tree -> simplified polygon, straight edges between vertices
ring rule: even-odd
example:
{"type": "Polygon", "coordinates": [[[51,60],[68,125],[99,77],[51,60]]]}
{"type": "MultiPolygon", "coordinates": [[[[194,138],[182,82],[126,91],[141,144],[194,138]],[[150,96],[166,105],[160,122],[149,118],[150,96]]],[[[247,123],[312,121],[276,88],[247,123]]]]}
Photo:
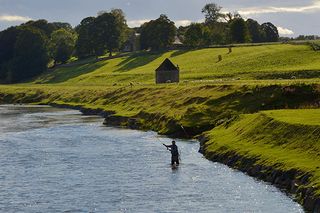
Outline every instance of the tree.
{"type": "Polygon", "coordinates": [[[16,27],[11,27],[1,32],[0,33],[0,78],[1,80],[5,80],[7,76],[8,70],[8,63],[14,56],[14,47],[19,33],[19,29],[16,27]]]}
{"type": "Polygon", "coordinates": [[[175,34],[176,36],[176,28],[174,22],[173,22],[165,15],[159,15],[161,16],[157,19],[146,23],[141,26],[141,34],[140,39],[142,48],[145,49],[152,48],[150,49],[157,50],[167,48],[168,46],[174,42],[175,34]]]}
{"type": "Polygon", "coordinates": [[[33,21],[29,21],[24,24],[21,25],[23,26],[27,26],[36,28],[41,31],[49,38],[51,34],[54,30],[56,30],[53,24],[49,23],[48,22],[48,21],[44,19],[40,19],[40,20],[33,21]]]}
{"type": "MultiPolygon", "coordinates": [[[[217,44],[224,44],[227,42],[228,28],[227,24],[221,21],[223,19],[227,20],[228,18],[226,15],[220,12],[222,8],[223,7],[221,7],[214,3],[209,3],[211,4],[207,4],[203,7],[202,12],[205,16],[205,25],[208,27],[205,29],[204,36],[205,43],[206,45],[217,44]]],[[[231,12],[229,15],[232,16],[231,12]]]]}
{"type": "MultiPolygon", "coordinates": [[[[74,32],[70,24],[57,22],[55,23],[48,23],[48,21],[42,19],[40,20],[27,22],[16,27],[12,27],[0,32],[0,80],[3,82],[14,82],[28,78],[40,73],[46,69],[49,58],[48,47],[52,46],[49,41],[52,32],[61,28],[68,29],[69,32],[74,33],[74,32]]],[[[69,47],[66,44],[64,48],[69,47]]]]}
{"type": "Polygon", "coordinates": [[[199,23],[192,23],[187,30],[185,34],[185,44],[191,47],[198,47],[204,44],[204,29],[203,25],[199,23]]]}
{"type": "Polygon", "coordinates": [[[64,29],[69,31],[73,31],[73,30],[72,26],[68,23],[60,22],[55,22],[51,23],[54,29],[54,31],[61,29],[64,29]]]}
{"type": "Polygon", "coordinates": [[[82,20],[79,26],[76,27],[76,30],[79,35],[78,40],[76,46],[76,54],[79,58],[83,58],[95,55],[95,56],[104,55],[107,50],[111,56],[113,51],[119,50],[122,44],[126,41],[128,29],[124,15],[121,9],[115,9],[110,12],[99,12],[98,17],[89,17],[82,20]]]}
{"type": "Polygon", "coordinates": [[[120,30],[119,47],[122,47],[126,41],[127,41],[129,37],[130,31],[129,27],[128,27],[124,12],[120,9],[112,9],[110,13],[116,18],[116,25],[119,30],[120,30]]]}
{"type": "Polygon", "coordinates": [[[94,55],[94,44],[93,42],[94,38],[94,34],[93,30],[94,26],[94,22],[95,18],[93,17],[88,17],[84,19],[83,19],[80,24],[76,27],[76,31],[78,34],[78,39],[76,43],[76,46],[75,53],[80,59],[92,56],[94,55]]]}
{"type": "Polygon", "coordinates": [[[209,26],[210,32],[210,44],[224,44],[228,43],[230,39],[228,39],[229,32],[228,25],[227,23],[223,22],[218,22],[214,24],[209,26]]]}
{"type": "Polygon", "coordinates": [[[223,15],[220,11],[223,8],[214,3],[209,3],[211,4],[206,4],[202,10],[202,14],[203,12],[205,15],[205,23],[208,24],[216,23],[219,19],[224,17],[224,13],[223,15]]]}
{"type": "Polygon", "coordinates": [[[266,42],[277,42],[279,39],[279,35],[277,27],[272,24],[273,23],[268,22],[263,24],[262,23],[261,27],[263,31],[265,34],[264,42],[265,41],[266,42]]]}
{"type": "Polygon", "coordinates": [[[252,19],[248,19],[246,22],[248,27],[249,32],[253,43],[256,43],[263,42],[263,39],[265,36],[260,24],[256,21],[252,19]]]}
{"type": "Polygon", "coordinates": [[[248,27],[245,21],[241,18],[235,18],[237,19],[233,19],[230,23],[230,33],[232,41],[236,43],[243,43],[250,42],[250,37],[248,27]]]}
{"type": "Polygon", "coordinates": [[[55,31],[51,34],[50,45],[50,54],[56,63],[65,63],[71,56],[74,50],[77,37],[75,34],[63,28],[60,29],[55,31]]]}
{"type": "Polygon", "coordinates": [[[119,48],[120,47],[121,27],[116,17],[111,13],[101,13],[94,21],[93,33],[94,35],[94,46],[95,54],[96,56],[105,54],[106,49],[109,53],[111,57],[112,51],[119,48]]]}
{"type": "Polygon", "coordinates": [[[240,14],[237,12],[232,12],[234,13],[229,12],[225,14],[223,18],[228,22],[232,21],[234,19],[238,18],[242,18],[240,14]]]}
{"type": "Polygon", "coordinates": [[[11,83],[20,81],[29,78],[33,77],[41,73],[47,69],[47,65],[49,60],[48,55],[46,37],[41,31],[33,27],[21,27],[20,31],[14,46],[14,56],[8,63],[8,67],[9,71],[7,77],[7,81],[11,83]]]}

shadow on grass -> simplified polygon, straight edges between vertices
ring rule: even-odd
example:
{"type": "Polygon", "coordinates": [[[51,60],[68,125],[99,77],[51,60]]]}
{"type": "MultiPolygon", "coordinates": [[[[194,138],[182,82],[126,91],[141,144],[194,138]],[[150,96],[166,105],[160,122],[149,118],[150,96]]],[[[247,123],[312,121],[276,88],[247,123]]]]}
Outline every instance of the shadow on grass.
{"type": "Polygon", "coordinates": [[[106,65],[109,62],[105,61],[101,61],[99,62],[93,61],[86,64],[79,65],[68,67],[64,67],[53,70],[50,70],[41,76],[36,80],[35,79],[35,83],[61,83],[77,77],[88,73],[93,72],[101,67],[106,65]]]}
{"type": "MultiPolygon", "coordinates": [[[[297,109],[307,106],[311,108],[319,108],[320,92],[316,85],[297,84],[297,85],[286,86],[276,85],[261,87],[250,88],[245,86],[238,90],[216,99],[199,98],[199,97],[187,99],[183,104],[188,106],[187,111],[181,119],[181,122],[188,133],[195,135],[200,134],[202,132],[210,130],[216,126],[222,124],[226,126],[230,125],[241,114],[257,113],[257,112],[265,110],[286,109],[297,109]],[[202,108],[195,107],[201,104],[202,108]]],[[[226,85],[225,89],[229,90],[229,86],[226,85]]]]}
{"type": "Polygon", "coordinates": [[[255,113],[259,111],[265,110],[288,109],[293,109],[300,108],[306,106],[318,106],[320,95],[319,91],[315,85],[299,84],[287,86],[275,85],[261,87],[249,88],[248,89],[245,85],[242,89],[242,91],[238,91],[215,100],[210,100],[206,102],[207,108],[215,109],[219,108],[228,109],[238,112],[247,113],[255,113]]]}
{"type": "Polygon", "coordinates": [[[159,58],[165,53],[163,52],[139,52],[141,53],[136,53],[132,54],[124,60],[122,61],[117,65],[119,68],[113,72],[126,72],[136,68],[139,67],[146,65],[159,58]]]}
{"type": "Polygon", "coordinates": [[[171,55],[171,57],[176,57],[184,54],[193,50],[188,49],[190,50],[186,49],[184,50],[180,50],[174,51],[171,55]]]}
{"type": "Polygon", "coordinates": [[[312,70],[308,71],[309,70],[305,70],[303,71],[284,72],[279,72],[277,73],[275,72],[263,74],[258,74],[254,76],[255,78],[260,80],[260,79],[264,80],[265,79],[304,79],[319,78],[320,76],[320,71],[316,70],[312,70]]]}

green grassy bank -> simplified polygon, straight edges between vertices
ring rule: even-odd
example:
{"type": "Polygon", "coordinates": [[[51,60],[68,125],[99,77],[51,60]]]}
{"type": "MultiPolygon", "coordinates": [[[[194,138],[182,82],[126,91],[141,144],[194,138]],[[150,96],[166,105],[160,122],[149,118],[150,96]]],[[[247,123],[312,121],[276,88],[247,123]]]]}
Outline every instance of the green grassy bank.
{"type": "Polygon", "coordinates": [[[262,110],[293,108],[317,107],[320,94],[318,86],[302,84],[287,86],[280,85],[264,86],[217,85],[184,85],[172,84],[174,85],[152,86],[115,87],[99,86],[84,86],[80,87],[76,86],[46,85],[0,86],[0,103],[30,103],[66,105],[111,112],[115,116],[117,116],[137,119],[141,127],[145,129],[151,129],[161,133],[170,135],[181,131],[184,137],[194,136],[212,128],[223,122],[234,119],[241,114],[258,112],[262,110]]]}
{"type": "MultiPolygon", "coordinates": [[[[248,159],[255,159],[252,163],[266,168],[269,167],[284,172],[295,171],[294,175],[297,180],[305,175],[309,175],[307,184],[297,184],[297,187],[302,187],[300,193],[303,187],[307,188],[312,187],[316,196],[320,196],[320,120],[315,118],[316,115],[319,118],[320,109],[308,109],[304,110],[290,110],[268,111],[251,114],[246,114],[242,115],[236,120],[228,125],[221,125],[208,132],[209,141],[205,143],[205,154],[209,159],[216,155],[222,155],[232,152],[236,155],[248,159]],[[291,117],[293,113],[296,117],[291,117]]],[[[291,188],[293,186],[287,185],[291,188]]]]}

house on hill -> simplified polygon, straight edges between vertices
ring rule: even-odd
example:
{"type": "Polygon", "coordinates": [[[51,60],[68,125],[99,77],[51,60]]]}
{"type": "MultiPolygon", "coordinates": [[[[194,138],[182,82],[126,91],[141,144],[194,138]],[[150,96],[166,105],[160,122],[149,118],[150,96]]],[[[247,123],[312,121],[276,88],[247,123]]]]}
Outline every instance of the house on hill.
{"type": "Polygon", "coordinates": [[[179,67],[174,65],[168,58],[156,69],[156,84],[166,83],[170,83],[179,82],[179,67]]]}
{"type": "Polygon", "coordinates": [[[124,44],[124,46],[122,50],[124,52],[133,52],[137,51],[141,49],[140,46],[140,34],[138,33],[132,32],[134,33],[131,33],[128,39],[124,44]]]}

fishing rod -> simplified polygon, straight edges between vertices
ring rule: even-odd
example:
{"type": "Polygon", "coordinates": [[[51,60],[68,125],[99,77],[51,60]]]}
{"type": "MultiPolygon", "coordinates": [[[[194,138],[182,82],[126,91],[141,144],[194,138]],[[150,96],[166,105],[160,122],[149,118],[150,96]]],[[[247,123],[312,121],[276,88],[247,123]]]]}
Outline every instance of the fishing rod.
{"type": "Polygon", "coordinates": [[[164,145],[167,149],[168,150],[169,150],[167,146],[158,138],[160,137],[156,137],[159,142],[163,144],[161,145],[164,145]]]}
{"type": "Polygon", "coordinates": [[[186,131],[182,124],[180,124],[180,126],[184,132],[188,139],[189,138],[190,138],[188,133],[186,131]]]}

